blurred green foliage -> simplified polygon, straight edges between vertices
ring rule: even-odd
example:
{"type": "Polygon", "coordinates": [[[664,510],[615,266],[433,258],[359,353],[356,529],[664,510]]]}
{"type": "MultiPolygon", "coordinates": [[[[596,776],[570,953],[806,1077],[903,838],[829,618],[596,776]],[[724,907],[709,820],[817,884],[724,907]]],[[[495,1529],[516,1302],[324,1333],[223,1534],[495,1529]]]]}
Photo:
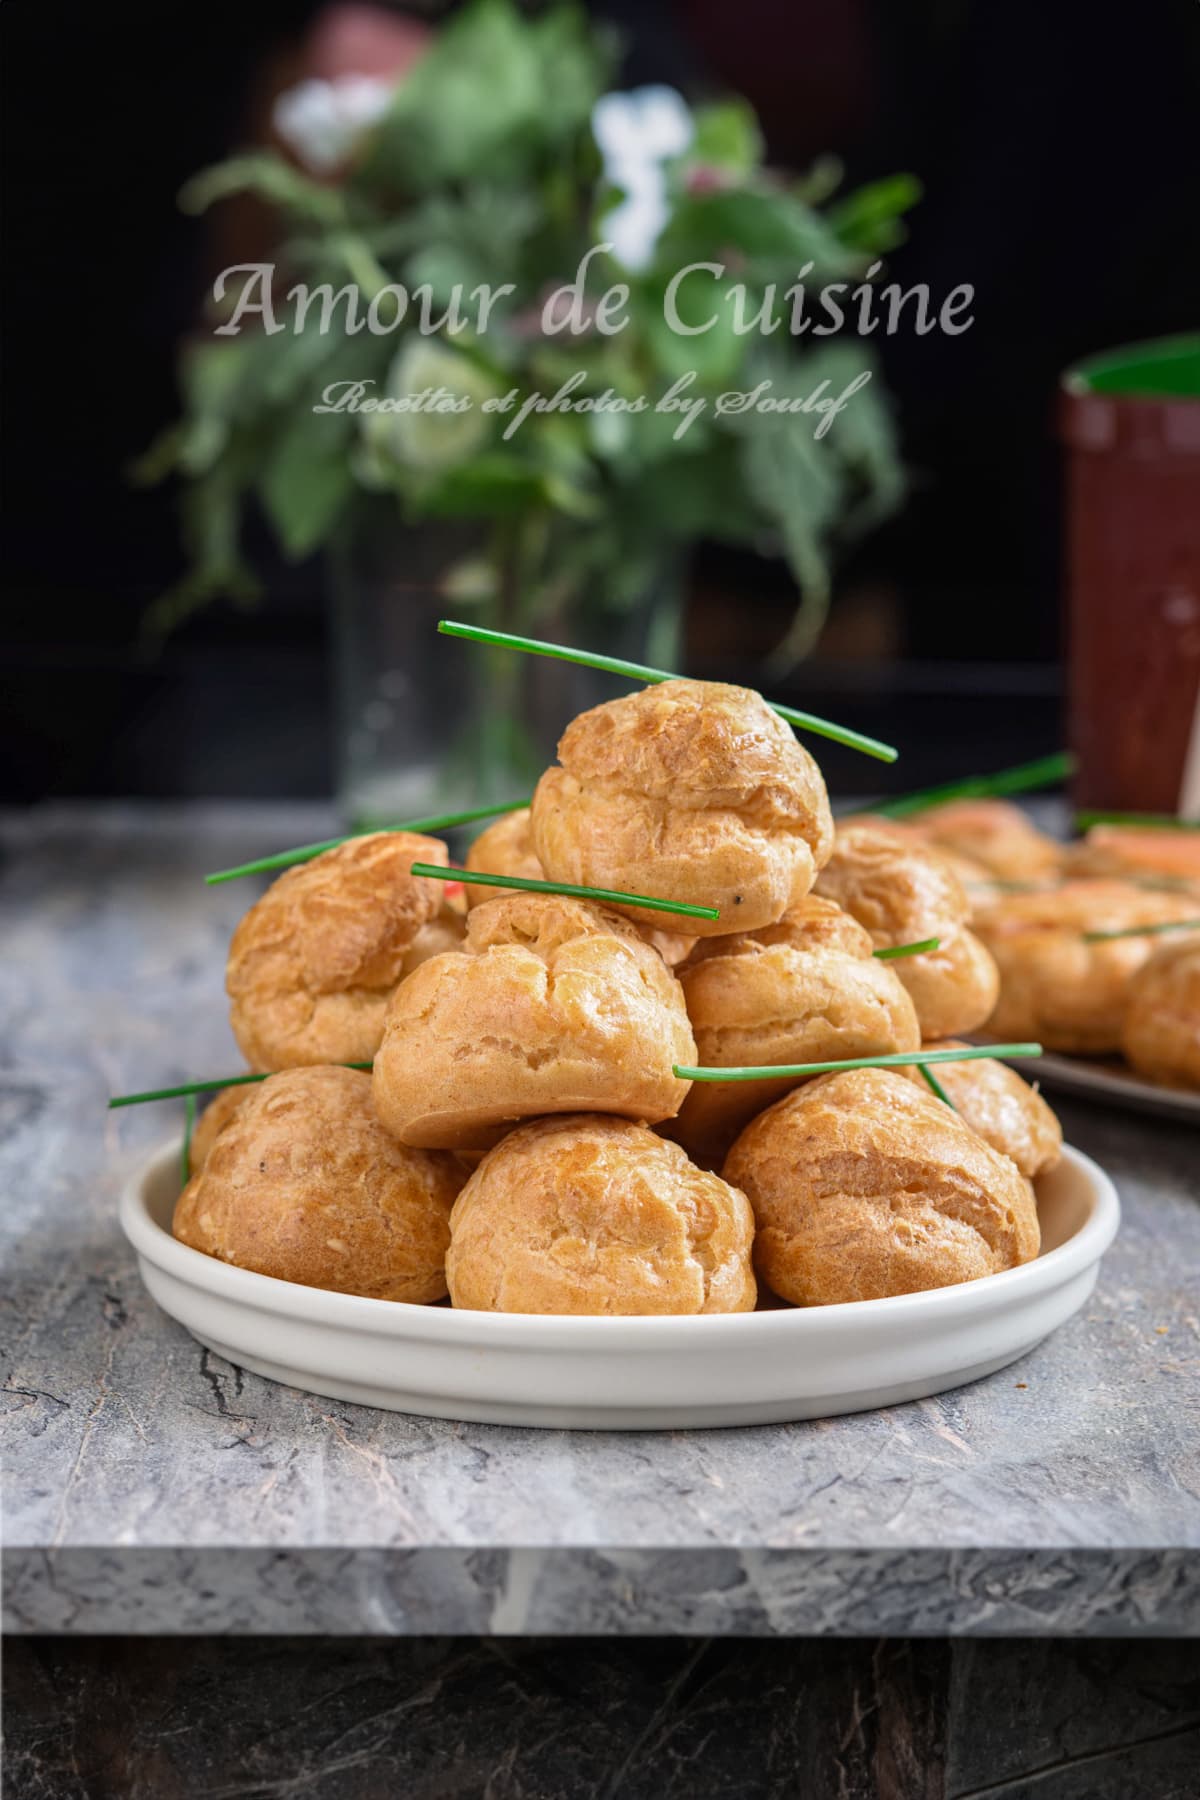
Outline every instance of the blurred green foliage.
{"type": "Polygon", "coordinates": [[[526,626],[566,599],[619,609],[644,597],[665,552],[704,536],[783,551],[803,597],[787,650],[804,654],[824,621],[836,542],[895,506],[904,489],[888,408],[877,379],[861,389],[823,437],[814,436],[814,416],[718,417],[711,404],[721,392],[771,380],[773,394],[806,396],[823,380],[834,395],[871,361],[864,341],[734,331],[728,293],[742,283],[751,315],[772,282],[855,280],[901,236],[901,216],[917,196],[912,179],[898,176],[832,201],[839,170],[826,160],[804,180],[786,180],[764,167],[757,120],[740,99],[696,109],[691,146],[665,167],[669,213],[650,263],[633,274],[602,254],[589,262],[588,292],[627,282],[626,327],[615,334],[545,335],[539,317],[545,293],[571,279],[621,194],[605,182],[590,117],[614,70],[613,44],[573,5],[557,4],[531,20],[507,0],[473,0],[442,30],[336,180],[319,182],[270,149],[241,154],[191,180],[180,203],[196,212],[233,193],[254,192],[277,210],[276,308],[290,328],[270,334],[250,322],[235,336],[197,336],[181,354],[182,418],[142,458],[141,478],[181,477],[188,573],[154,611],[161,628],[217,593],[251,596],[255,580],[239,549],[243,509],[258,504],[288,557],[302,558],[355,528],[365,509],[391,506],[400,521],[453,516],[486,524],[491,548],[465,587],[481,614],[526,626]],[[390,335],[346,334],[342,307],[333,330],[319,331],[319,307],[297,331],[280,296],[294,284],[358,284],[363,307],[388,284],[428,288],[436,311],[455,291],[512,283],[483,330],[420,336],[415,305],[390,335]],[[534,414],[507,440],[504,415],[479,411],[483,399],[518,390],[548,394],[583,370],[575,395],[649,396],[651,411],[534,414]],[[438,384],[474,400],[469,414],[313,412],[324,390],[335,381],[374,383],[370,393],[400,395],[438,384]],[[727,264],[726,277],[683,290],[679,308],[719,322],[702,336],[672,331],[663,311],[671,276],[695,260],[727,264]],[[651,410],[670,383],[694,370],[688,397],[707,403],[679,438],[679,418],[651,410]]]}

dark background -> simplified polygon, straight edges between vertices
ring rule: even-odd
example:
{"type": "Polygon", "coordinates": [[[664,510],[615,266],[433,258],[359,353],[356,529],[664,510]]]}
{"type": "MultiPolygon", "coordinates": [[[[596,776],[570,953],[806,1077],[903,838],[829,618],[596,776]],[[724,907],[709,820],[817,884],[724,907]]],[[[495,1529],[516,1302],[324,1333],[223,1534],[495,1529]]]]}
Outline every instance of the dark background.
{"type": "MultiPolygon", "coordinates": [[[[906,756],[905,785],[972,764],[984,768],[1056,747],[1060,735],[1059,480],[1051,417],[1057,372],[1083,353],[1194,326],[1200,318],[1196,233],[1200,187],[1200,7],[1163,0],[1131,11],[1074,0],[682,0],[645,4],[603,7],[629,34],[625,80],[671,79],[689,91],[740,89],[760,109],[773,159],[800,169],[824,150],[840,154],[852,182],[907,167],[927,192],[890,272],[904,284],[976,285],[976,326],[963,337],[896,337],[883,346],[915,488],[910,507],[843,566],[833,624],[820,657],[791,680],[792,697],[839,696],[839,717],[882,730],[896,711],[922,722],[920,748],[906,756]]],[[[1,9],[5,191],[3,467],[5,589],[0,799],[87,794],[314,794],[330,791],[332,766],[321,567],[287,568],[260,544],[269,597],[253,612],[215,604],[151,656],[138,641],[143,611],[180,569],[173,495],[130,488],[126,465],[175,411],[173,353],[211,273],[210,226],[179,216],[173,200],[184,177],[246,139],[270,69],[284,62],[319,8],[299,0],[168,6],[12,0],[1,9]]],[[[748,559],[702,550],[697,562],[690,655],[695,673],[753,673],[746,656],[782,631],[792,600],[784,572],[748,559]]],[[[878,780],[879,766],[847,758],[844,779],[878,780]]]]}

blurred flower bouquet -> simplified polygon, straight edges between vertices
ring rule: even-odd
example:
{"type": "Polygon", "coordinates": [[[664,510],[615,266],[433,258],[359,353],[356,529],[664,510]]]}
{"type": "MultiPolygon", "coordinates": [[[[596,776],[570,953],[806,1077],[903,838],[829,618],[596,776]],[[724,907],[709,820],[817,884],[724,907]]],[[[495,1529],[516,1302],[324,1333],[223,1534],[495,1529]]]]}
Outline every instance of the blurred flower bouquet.
{"type": "MultiPolygon", "coordinates": [[[[430,698],[394,661],[416,626],[416,595],[478,622],[613,645],[670,665],[677,612],[669,571],[699,535],[783,552],[802,597],[783,655],[803,655],[821,630],[836,542],[894,506],[903,486],[885,402],[873,382],[818,436],[811,416],[719,414],[716,396],[769,381],[777,393],[839,392],[871,361],[863,340],[737,328],[730,289],[743,289],[743,317],[806,270],[811,282],[861,280],[874,256],[895,244],[914,184],[902,176],[835,200],[836,167],[791,182],[764,169],[754,114],[737,99],[689,110],[671,89],[611,94],[612,44],[575,6],[558,4],[527,18],[508,0],[473,0],[448,23],[400,83],[307,83],[276,106],[276,125],[296,160],[269,150],[240,155],[194,178],[181,197],[191,211],[243,190],[269,201],[281,219],[271,290],[354,287],[361,309],[312,307],[288,328],[252,320],[228,330],[237,297],[231,282],[205,336],[183,351],[184,417],[146,455],[145,476],[181,475],[189,570],[155,615],[165,625],[214,594],[251,595],[255,582],[239,547],[244,508],[257,504],[289,558],[328,548],[347,586],[364,586],[363,545],[393,641],[358,645],[357,660],[392,682],[374,695],[375,714],[430,698]],[[587,294],[626,284],[621,328],[607,333],[584,311],[571,332],[547,328],[546,296],[572,279],[586,258],[587,294]],[[314,408],[350,387],[386,399],[441,389],[467,402],[457,411],[314,408]],[[515,431],[499,406],[504,394],[553,396],[567,382],[573,401],[649,397],[645,410],[576,406],[532,411],[515,431]],[[470,312],[427,336],[419,308],[394,298],[427,290],[425,321],[482,288],[499,295],[483,323],[470,312]],[[723,273],[694,289],[700,333],[679,330],[688,293],[667,289],[683,266],[720,263],[723,273]],[[654,403],[684,377],[688,399],[706,402],[686,426],[654,403]],[[363,329],[361,312],[373,301],[388,330],[363,329]],[[410,550],[413,526],[432,521],[421,556],[410,550]]],[[[527,717],[508,658],[491,666],[488,692],[475,696],[491,736],[459,751],[460,776],[500,789],[545,753],[522,743],[527,717]]],[[[433,782],[389,792],[385,805],[435,798],[433,782]]]]}

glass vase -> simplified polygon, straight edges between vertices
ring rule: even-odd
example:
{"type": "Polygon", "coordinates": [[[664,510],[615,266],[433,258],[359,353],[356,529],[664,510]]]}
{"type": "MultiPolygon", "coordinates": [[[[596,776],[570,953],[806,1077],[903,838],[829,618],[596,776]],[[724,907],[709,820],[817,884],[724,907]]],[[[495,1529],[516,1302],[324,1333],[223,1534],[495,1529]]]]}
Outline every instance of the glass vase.
{"type": "Polygon", "coordinates": [[[354,529],[335,544],[330,559],[333,641],[337,691],[338,798],[346,819],[357,829],[525,798],[550,761],[563,728],[576,713],[630,689],[628,681],[559,661],[439,635],[437,621],[447,616],[494,629],[506,629],[661,667],[677,667],[682,570],[680,556],[666,553],[637,600],[614,607],[600,590],[534,610],[447,597],[446,575],[483,551],[483,536],[465,527],[436,525],[407,526],[395,519],[354,529]]]}

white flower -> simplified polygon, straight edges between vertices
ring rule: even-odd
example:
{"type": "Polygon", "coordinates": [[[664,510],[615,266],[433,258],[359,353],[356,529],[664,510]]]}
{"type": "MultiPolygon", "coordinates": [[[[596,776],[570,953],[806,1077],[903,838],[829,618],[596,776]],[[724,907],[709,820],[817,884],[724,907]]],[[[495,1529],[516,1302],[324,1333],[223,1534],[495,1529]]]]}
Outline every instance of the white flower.
{"type": "Polygon", "coordinates": [[[685,102],[675,90],[664,86],[650,86],[624,93],[616,92],[601,96],[592,112],[592,131],[602,156],[606,178],[626,195],[604,218],[604,229],[618,261],[633,271],[649,265],[659,235],[669,216],[664,161],[686,150],[693,136],[693,119],[685,102]]]}
{"type": "Polygon", "coordinates": [[[683,152],[691,142],[694,127],[691,112],[677,90],[664,86],[647,86],[627,92],[612,92],[601,97],[594,106],[592,117],[593,134],[605,160],[606,173],[614,165],[656,163],[683,152]]]}
{"type": "Polygon", "coordinates": [[[334,80],[309,79],[277,96],[272,115],[275,131],[306,166],[316,174],[329,174],[341,165],[364,133],[387,109],[395,89],[395,82],[362,75],[347,75],[334,80]]]}
{"type": "Polygon", "coordinates": [[[365,413],[360,422],[367,450],[432,475],[469,461],[491,436],[490,418],[482,412],[483,403],[499,393],[495,383],[476,363],[437,341],[413,336],[398,352],[391,365],[382,397],[389,408],[401,402],[405,409],[365,413]],[[440,390],[443,404],[434,403],[440,390]],[[451,400],[462,410],[450,410],[451,400]]]}

